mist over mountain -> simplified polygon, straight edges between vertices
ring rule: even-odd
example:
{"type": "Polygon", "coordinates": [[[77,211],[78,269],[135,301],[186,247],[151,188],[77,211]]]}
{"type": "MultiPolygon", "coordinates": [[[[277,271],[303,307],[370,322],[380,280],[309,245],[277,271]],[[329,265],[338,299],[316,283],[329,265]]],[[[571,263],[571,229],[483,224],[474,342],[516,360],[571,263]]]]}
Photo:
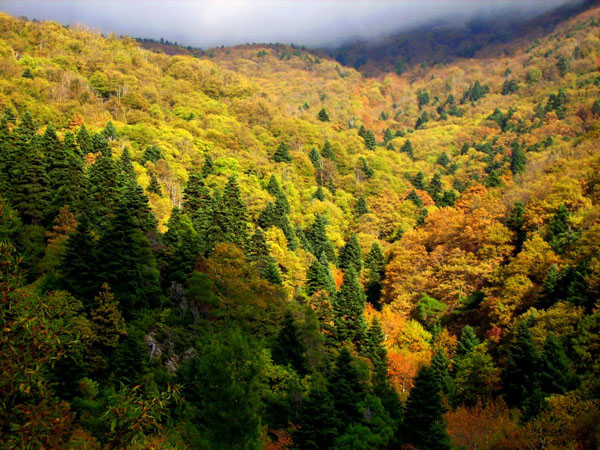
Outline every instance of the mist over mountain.
{"type": "Polygon", "coordinates": [[[103,31],[157,39],[162,38],[188,45],[207,47],[256,42],[280,42],[311,46],[335,46],[355,39],[372,40],[393,33],[401,32],[432,22],[442,22],[448,25],[459,25],[475,18],[525,18],[568,4],[581,3],[566,0],[488,1],[457,0],[452,2],[441,0],[366,1],[362,0],[351,1],[339,0],[320,1],[260,0],[254,1],[232,0],[225,1],[207,0],[183,0],[179,1],[151,0],[140,1],[130,0],[59,0],[55,1],[27,0],[4,0],[0,5],[0,9],[13,15],[23,15],[33,19],[55,20],[65,24],[83,23],[92,27],[100,27],[103,31]]]}

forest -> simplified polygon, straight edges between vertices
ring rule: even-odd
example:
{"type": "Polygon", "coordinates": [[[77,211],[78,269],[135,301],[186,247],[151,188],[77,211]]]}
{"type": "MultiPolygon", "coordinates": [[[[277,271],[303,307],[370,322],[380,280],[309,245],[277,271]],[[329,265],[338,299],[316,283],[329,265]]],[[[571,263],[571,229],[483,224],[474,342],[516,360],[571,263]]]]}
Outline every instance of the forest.
{"type": "Polygon", "coordinates": [[[380,66],[371,58],[364,73],[352,67],[364,48],[344,48],[344,57],[285,44],[245,45],[202,50],[102,33],[87,28],[0,15],[0,448],[53,449],[594,449],[600,448],[600,6],[589,6],[512,40],[488,41],[486,33],[459,41],[468,51],[439,59],[438,35],[423,35],[417,61],[387,50],[380,66]]]}

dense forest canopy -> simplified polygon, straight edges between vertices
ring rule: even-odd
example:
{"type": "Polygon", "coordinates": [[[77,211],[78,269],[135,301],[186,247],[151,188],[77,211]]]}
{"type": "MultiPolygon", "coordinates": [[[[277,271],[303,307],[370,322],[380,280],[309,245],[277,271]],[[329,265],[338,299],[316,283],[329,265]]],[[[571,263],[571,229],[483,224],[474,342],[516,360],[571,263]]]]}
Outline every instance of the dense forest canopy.
{"type": "Polygon", "coordinates": [[[0,16],[0,446],[8,448],[111,448],[301,449],[599,448],[600,440],[600,7],[588,7],[533,35],[440,62],[395,60],[403,70],[392,70],[387,58],[371,78],[322,53],[285,45],[247,45],[203,51],[98,33],[85,28],[0,16]]]}

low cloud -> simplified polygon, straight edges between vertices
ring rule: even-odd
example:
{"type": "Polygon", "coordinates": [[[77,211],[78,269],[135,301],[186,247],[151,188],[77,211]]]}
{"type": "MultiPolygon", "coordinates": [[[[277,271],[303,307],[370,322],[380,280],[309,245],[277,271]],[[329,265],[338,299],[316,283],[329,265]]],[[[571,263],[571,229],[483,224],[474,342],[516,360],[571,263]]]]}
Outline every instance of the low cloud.
{"type": "Polygon", "coordinates": [[[82,23],[102,31],[156,39],[163,38],[183,44],[204,47],[250,43],[265,43],[280,42],[311,46],[334,46],[349,40],[360,39],[368,40],[433,22],[441,22],[458,25],[475,18],[492,18],[510,15],[527,16],[535,15],[568,3],[576,3],[570,0],[385,0],[147,0],[1,0],[0,9],[11,14],[42,20],[50,19],[66,24],[82,23]]]}

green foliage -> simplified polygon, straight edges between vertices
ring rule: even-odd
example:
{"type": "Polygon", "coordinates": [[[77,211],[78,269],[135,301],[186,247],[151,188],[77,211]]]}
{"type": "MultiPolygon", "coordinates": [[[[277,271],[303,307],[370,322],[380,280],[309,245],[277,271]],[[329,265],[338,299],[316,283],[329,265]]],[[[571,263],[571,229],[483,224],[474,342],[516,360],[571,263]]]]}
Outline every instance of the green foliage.
{"type": "Polygon", "coordinates": [[[293,158],[289,152],[290,148],[288,144],[284,142],[281,142],[275,152],[273,156],[273,160],[276,162],[290,162],[294,159],[293,158]]]}
{"type": "Polygon", "coordinates": [[[318,120],[322,122],[329,122],[330,120],[329,116],[326,110],[324,108],[320,110],[317,116],[318,120]]]}
{"type": "Polygon", "coordinates": [[[164,159],[164,154],[162,149],[157,145],[154,144],[147,147],[144,152],[142,158],[141,164],[144,165],[146,162],[150,161],[156,164],[159,160],[164,159]]]}
{"type": "Polygon", "coordinates": [[[403,441],[421,449],[451,449],[450,440],[446,432],[446,428],[443,416],[444,411],[439,390],[439,384],[436,379],[434,370],[426,365],[418,373],[406,404],[404,420],[399,438],[403,441]]]}
{"type": "Polygon", "coordinates": [[[282,326],[276,338],[272,353],[273,362],[285,366],[289,365],[300,375],[306,374],[307,370],[307,363],[305,355],[306,350],[301,340],[299,330],[290,311],[287,311],[284,317],[282,326]]]}
{"type": "Polygon", "coordinates": [[[333,308],[335,316],[335,331],[338,342],[353,342],[361,346],[364,341],[367,329],[363,315],[366,297],[356,277],[356,273],[352,266],[344,271],[344,279],[339,292],[333,301],[333,308]]]}
{"type": "Polygon", "coordinates": [[[370,213],[370,211],[365,197],[364,196],[360,196],[355,206],[354,210],[357,216],[359,216],[370,213]]]}
{"type": "Polygon", "coordinates": [[[339,258],[339,267],[345,270],[349,268],[353,268],[356,273],[360,273],[362,269],[362,251],[358,242],[356,234],[352,234],[344,246],[340,251],[339,258]]]}

